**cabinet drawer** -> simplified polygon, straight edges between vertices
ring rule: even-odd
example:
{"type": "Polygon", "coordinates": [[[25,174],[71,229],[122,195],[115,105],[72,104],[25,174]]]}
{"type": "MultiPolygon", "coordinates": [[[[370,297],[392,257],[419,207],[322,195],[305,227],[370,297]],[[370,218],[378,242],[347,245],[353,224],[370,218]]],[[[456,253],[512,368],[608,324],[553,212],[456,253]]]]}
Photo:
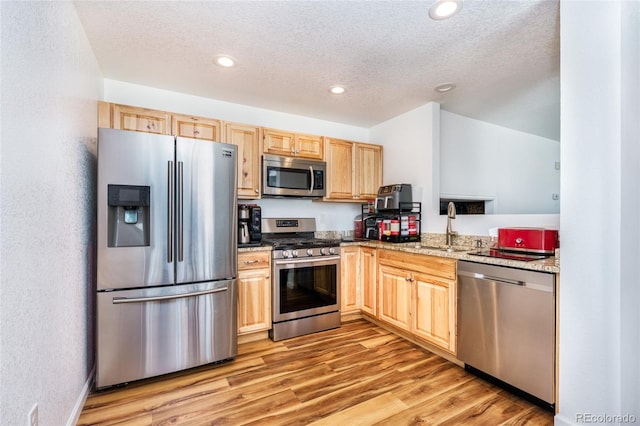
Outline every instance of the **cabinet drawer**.
{"type": "Polygon", "coordinates": [[[456,260],[442,257],[417,254],[388,250],[379,250],[378,257],[379,263],[423,273],[434,276],[452,280],[456,280],[456,260]]]}
{"type": "Polygon", "coordinates": [[[271,251],[256,251],[254,252],[244,252],[238,254],[238,269],[241,270],[257,269],[262,268],[270,268],[271,251]]]}

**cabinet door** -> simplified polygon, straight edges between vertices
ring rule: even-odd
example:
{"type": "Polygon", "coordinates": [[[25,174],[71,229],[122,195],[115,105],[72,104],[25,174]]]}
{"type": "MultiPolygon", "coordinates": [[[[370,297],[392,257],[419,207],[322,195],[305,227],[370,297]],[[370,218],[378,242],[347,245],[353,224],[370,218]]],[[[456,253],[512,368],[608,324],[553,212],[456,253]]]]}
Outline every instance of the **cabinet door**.
{"type": "Polygon", "coordinates": [[[121,105],[113,105],[112,114],[113,128],[118,129],[160,134],[171,134],[171,123],[170,114],[166,112],[142,108],[133,107],[121,105]]]}
{"type": "Polygon", "coordinates": [[[379,265],[378,283],[379,291],[379,319],[406,331],[411,331],[411,293],[412,286],[410,273],[406,271],[385,265],[379,265]]]}
{"type": "Polygon", "coordinates": [[[323,138],[320,136],[300,134],[296,134],[296,146],[295,155],[299,157],[313,159],[322,160],[324,157],[324,147],[323,138]]]}
{"type": "Polygon", "coordinates": [[[174,135],[188,138],[215,141],[221,141],[221,122],[218,120],[200,117],[172,114],[172,132],[174,135]]]}
{"type": "Polygon", "coordinates": [[[355,187],[355,195],[357,199],[362,200],[375,199],[378,190],[382,183],[382,147],[377,145],[361,144],[357,143],[355,147],[356,154],[355,155],[355,173],[354,177],[356,182],[355,187]]]}
{"type": "Polygon", "coordinates": [[[98,128],[112,128],[111,112],[112,104],[102,101],[98,101],[98,128]]]}
{"type": "Polygon", "coordinates": [[[327,177],[326,181],[327,187],[326,199],[353,200],[354,196],[354,171],[353,142],[327,138],[326,143],[326,153],[325,157],[327,164],[327,177]]]}
{"type": "Polygon", "coordinates": [[[270,129],[263,129],[264,135],[263,137],[264,141],[264,153],[268,154],[290,156],[294,156],[296,152],[296,147],[295,134],[293,133],[270,129]]]}
{"type": "Polygon", "coordinates": [[[341,313],[356,311],[359,309],[358,296],[359,292],[360,270],[359,266],[360,252],[360,248],[356,246],[350,247],[343,247],[341,251],[341,279],[340,283],[341,289],[341,313]]]}
{"type": "Polygon", "coordinates": [[[238,270],[238,334],[242,334],[268,330],[271,326],[271,290],[269,269],[238,270]]]}
{"type": "Polygon", "coordinates": [[[376,267],[377,269],[376,249],[368,247],[362,247],[361,250],[360,259],[361,300],[360,304],[362,311],[366,312],[374,316],[377,316],[377,299],[376,295],[377,283],[376,267]]]}
{"type": "Polygon", "coordinates": [[[260,160],[261,156],[260,141],[260,128],[234,123],[225,123],[224,141],[238,146],[238,167],[237,171],[238,199],[259,199],[261,194],[260,189],[260,160]]]}
{"type": "Polygon", "coordinates": [[[431,276],[419,273],[413,273],[415,288],[413,314],[413,333],[417,336],[426,340],[450,352],[455,353],[456,346],[455,333],[456,322],[455,309],[456,298],[455,291],[455,282],[436,278],[431,276]]]}

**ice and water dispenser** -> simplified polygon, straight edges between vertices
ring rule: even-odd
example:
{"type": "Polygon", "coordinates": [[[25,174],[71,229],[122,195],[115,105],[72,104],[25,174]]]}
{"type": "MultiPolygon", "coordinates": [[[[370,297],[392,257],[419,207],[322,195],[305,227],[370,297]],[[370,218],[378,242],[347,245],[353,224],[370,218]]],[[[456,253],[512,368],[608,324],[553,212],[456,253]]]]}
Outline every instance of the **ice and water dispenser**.
{"type": "Polygon", "coordinates": [[[108,185],[108,247],[127,247],[150,246],[150,186],[116,185],[108,185]]]}

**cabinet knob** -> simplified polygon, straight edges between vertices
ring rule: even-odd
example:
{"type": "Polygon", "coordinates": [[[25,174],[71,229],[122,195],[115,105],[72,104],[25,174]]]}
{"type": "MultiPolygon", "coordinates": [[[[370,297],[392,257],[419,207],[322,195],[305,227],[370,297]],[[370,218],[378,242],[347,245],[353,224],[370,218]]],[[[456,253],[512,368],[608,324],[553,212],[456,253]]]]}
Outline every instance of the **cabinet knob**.
{"type": "Polygon", "coordinates": [[[255,193],[258,194],[259,193],[259,189],[255,189],[255,193]]]}

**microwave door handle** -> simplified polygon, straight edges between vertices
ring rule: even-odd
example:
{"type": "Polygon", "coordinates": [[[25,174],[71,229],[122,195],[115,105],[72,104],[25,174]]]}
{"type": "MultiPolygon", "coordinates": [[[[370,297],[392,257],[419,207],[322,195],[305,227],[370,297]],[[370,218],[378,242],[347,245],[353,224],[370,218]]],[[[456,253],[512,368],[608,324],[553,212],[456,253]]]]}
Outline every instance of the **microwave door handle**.
{"type": "Polygon", "coordinates": [[[313,167],[309,165],[309,169],[311,174],[311,178],[309,192],[310,196],[312,193],[315,185],[314,178],[314,174],[313,167]]]}

